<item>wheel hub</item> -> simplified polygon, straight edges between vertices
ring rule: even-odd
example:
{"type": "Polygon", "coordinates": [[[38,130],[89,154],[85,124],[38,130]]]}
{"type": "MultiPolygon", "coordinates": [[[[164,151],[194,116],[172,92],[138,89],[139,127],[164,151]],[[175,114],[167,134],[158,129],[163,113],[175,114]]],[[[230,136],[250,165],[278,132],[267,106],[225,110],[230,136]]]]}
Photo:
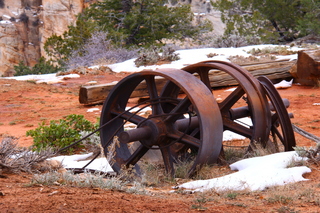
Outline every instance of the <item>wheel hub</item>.
{"type": "Polygon", "coordinates": [[[143,138],[145,139],[140,140],[141,144],[149,148],[153,146],[160,146],[158,147],[165,145],[167,141],[167,139],[166,135],[168,131],[167,128],[167,126],[163,120],[164,119],[158,118],[151,118],[147,120],[142,122],[138,125],[138,129],[141,128],[148,128],[150,133],[148,138],[143,138]]]}

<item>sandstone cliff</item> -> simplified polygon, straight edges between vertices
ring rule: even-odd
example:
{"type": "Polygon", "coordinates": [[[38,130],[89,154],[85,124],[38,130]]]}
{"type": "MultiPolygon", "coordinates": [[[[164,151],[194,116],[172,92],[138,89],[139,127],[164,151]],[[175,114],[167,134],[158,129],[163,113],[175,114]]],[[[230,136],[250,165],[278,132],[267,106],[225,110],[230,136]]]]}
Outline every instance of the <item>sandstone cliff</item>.
{"type": "Polygon", "coordinates": [[[25,61],[27,65],[32,66],[36,63],[40,57],[45,55],[43,48],[43,45],[47,38],[54,34],[61,35],[66,30],[69,25],[74,23],[76,14],[82,11],[84,7],[84,0],[0,0],[0,53],[0,76],[2,75],[6,76],[11,74],[13,70],[13,66],[17,64],[21,61],[25,61]]]}
{"type": "MultiPolygon", "coordinates": [[[[17,65],[20,61],[24,61],[29,66],[33,66],[41,56],[46,56],[43,47],[45,42],[51,35],[55,34],[60,35],[68,29],[68,25],[74,24],[77,15],[87,6],[97,0],[0,0],[0,76],[7,76],[12,75],[14,65],[17,65]]],[[[180,0],[179,2],[191,4],[193,11],[198,18],[206,17],[213,22],[215,32],[222,32],[223,26],[220,19],[220,14],[212,9],[208,0],[180,0]]],[[[179,1],[171,1],[172,6],[179,1]]]]}

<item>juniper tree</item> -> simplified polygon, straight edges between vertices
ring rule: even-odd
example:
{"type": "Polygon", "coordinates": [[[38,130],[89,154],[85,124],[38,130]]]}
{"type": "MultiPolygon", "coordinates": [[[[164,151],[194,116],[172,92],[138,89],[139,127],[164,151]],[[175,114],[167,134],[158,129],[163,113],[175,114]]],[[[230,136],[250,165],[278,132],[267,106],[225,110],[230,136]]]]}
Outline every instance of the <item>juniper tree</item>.
{"type": "Polygon", "coordinates": [[[233,34],[243,36],[256,36],[267,42],[291,41],[298,37],[311,33],[320,34],[320,15],[319,11],[320,7],[320,0],[216,0],[213,4],[214,7],[222,12],[222,20],[226,25],[225,35],[233,34]]]}
{"type": "Polygon", "coordinates": [[[189,5],[177,5],[174,7],[169,7],[166,0],[104,0],[94,3],[89,7],[79,16],[75,26],[69,26],[69,31],[65,32],[62,36],[51,36],[45,44],[45,49],[49,55],[62,59],[61,61],[67,60],[70,56],[72,51],[81,48],[95,31],[102,31],[107,32],[108,37],[106,39],[111,40],[113,45],[123,47],[145,47],[162,44],[163,39],[183,39],[187,37],[195,37],[208,31],[212,30],[211,24],[207,21],[200,22],[195,26],[192,21],[194,16],[189,5]]]}

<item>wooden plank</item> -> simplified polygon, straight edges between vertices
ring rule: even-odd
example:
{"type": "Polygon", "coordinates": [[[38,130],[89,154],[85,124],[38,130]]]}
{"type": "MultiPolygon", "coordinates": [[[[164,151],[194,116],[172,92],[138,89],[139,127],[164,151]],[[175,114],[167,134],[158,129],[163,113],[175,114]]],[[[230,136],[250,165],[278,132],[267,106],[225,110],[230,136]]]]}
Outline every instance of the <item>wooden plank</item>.
{"type": "MultiPolygon", "coordinates": [[[[243,65],[242,67],[250,72],[255,77],[262,75],[268,76],[267,77],[272,80],[288,78],[293,76],[289,72],[290,69],[295,62],[286,60],[280,61],[275,61],[263,63],[259,63],[243,65]]],[[[117,83],[108,83],[110,84],[105,84],[89,86],[81,86],[79,93],[79,103],[89,105],[95,104],[99,104],[103,103],[109,93],[116,84],[117,83]]],[[[214,88],[215,87],[232,86],[239,84],[231,76],[222,71],[218,70],[211,70],[209,73],[210,85],[214,88]]],[[[146,90],[146,86],[145,82],[141,82],[141,83],[136,89],[133,93],[131,97],[142,97],[147,94],[146,90]]],[[[167,81],[161,77],[156,79],[157,85],[161,89],[167,81]]]]}

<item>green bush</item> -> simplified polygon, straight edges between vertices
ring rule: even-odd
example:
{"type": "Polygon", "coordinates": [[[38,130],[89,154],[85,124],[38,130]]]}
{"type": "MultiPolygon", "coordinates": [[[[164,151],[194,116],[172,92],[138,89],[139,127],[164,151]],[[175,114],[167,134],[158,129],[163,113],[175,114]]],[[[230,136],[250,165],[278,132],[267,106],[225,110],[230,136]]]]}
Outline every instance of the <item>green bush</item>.
{"type": "MultiPolygon", "coordinates": [[[[86,131],[91,132],[95,129],[95,125],[89,121],[85,119],[83,115],[78,115],[72,114],[65,117],[65,119],[55,120],[50,121],[50,125],[46,126],[44,122],[36,129],[27,131],[26,135],[33,137],[34,142],[33,147],[34,150],[39,151],[49,147],[51,147],[55,149],[59,149],[67,146],[80,139],[81,137],[81,132],[86,131]]],[[[83,144],[78,144],[73,148],[80,148],[83,144]]],[[[71,148],[67,152],[72,153],[75,149],[71,148]]]]}
{"type": "Polygon", "coordinates": [[[17,76],[33,74],[43,74],[56,73],[61,70],[61,68],[57,66],[55,66],[49,61],[45,61],[47,60],[43,57],[41,57],[38,62],[38,63],[33,66],[32,68],[25,65],[26,64],[22,61],[20,61],[18,66],[14,66],[15,74],[13,75],[17,76]]]}

